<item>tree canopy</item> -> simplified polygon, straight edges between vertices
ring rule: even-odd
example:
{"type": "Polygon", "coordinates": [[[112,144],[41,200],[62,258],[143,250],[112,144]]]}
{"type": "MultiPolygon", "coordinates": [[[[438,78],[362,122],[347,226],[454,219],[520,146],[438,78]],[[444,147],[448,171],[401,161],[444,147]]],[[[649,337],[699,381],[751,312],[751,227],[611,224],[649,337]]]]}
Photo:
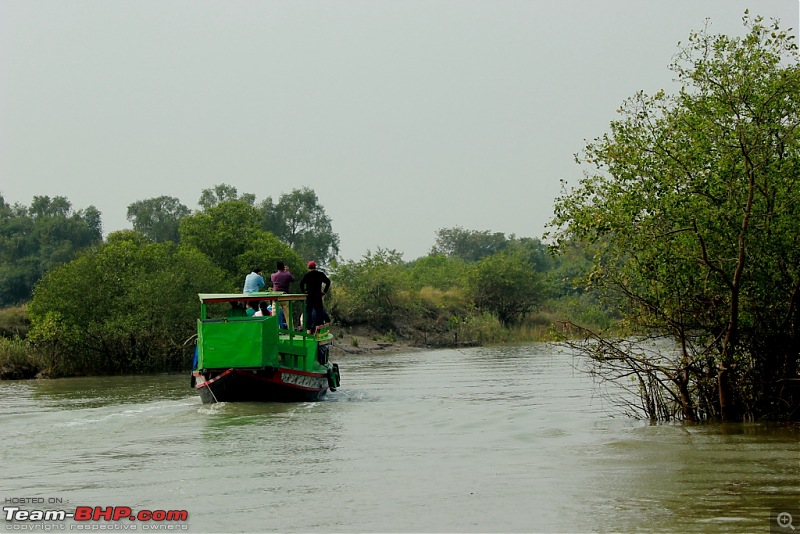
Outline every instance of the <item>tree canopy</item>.
{"type": "Polygon", "coordinates": [[[328,264],[334,260],[339,251],[339,237],[332,229],[332,222],[314,191],[307,186],[281,195],[277,203],[273,205],[271,198],[267,198],[260,206],[262,217],[262,227],[276,235],[279,239],[294,249],[305,260],[314,260],[322,264],[328,264]]]}
{"type": "Polygon", "coordinates": [[[188,207],[182,204],[178,198],[166,196],[160,196],[154,198],[137,201],[129,205],[127,211],[127,219],[132,222],[133,229],[141,233],[153,241],[159,242],[172,241],[177,243],[179,239],[179,221],[191,213],[188,207]]]}
{"type": "Polygon", "coordinates": [[[72,261],[48,271],[37,286],[29,310],[33,325],[28,337],[35,343],[49,347],[51,372],[55,374],[98,374],[132,372],[148,372],[185,369],[190,361],[193,345],[185,343],[195,332],[198,292],[231,291],[226,273],[196,249],[171,243],[153,243],[131,230],[111,234],[105,244],[85,252],[72,261]]]}
{"type": "Polygon", "coordinates": [[[741,38],[696,31],[680,49],[672,68],[682,86],[677,95],[637,93],[619,108],[621,118],[611,123],[611,132],[589,143],[578,159],[592,167],[577,187],[557,199],[553,222],[560,245],[570,240],[585,240],[598,248],[590,282],[606,294],[618,294],[628,301],[623,317],[635,331],[670,336],[678,342],[673,356],[596,334],[585,348],[606,376],[631,377],[643,411],[649,417],[696,419],[715,416],[725,419],[788,417],[799,405],[787,381],[796,378],[800,333],[800,198],[797,194],[800,177],[800,75],[794,38],[776,24],[745,16],[748,34],[741,38]]]}
{"type": "Polygon", "coordinates": [[[311,188],[305,187],[281,194],[276,203],[270,195],[256,205],[256,195],[249,193],[239,194],[236,187],[226,184],[219,184],[214,187],[203,190],[199,203],[203,211],[208,211],[230,201],[239,201],[257,210],[260,228],[271,233],[298,253],[300,257],[307,261],[312,259],[321,264],[330,264],[339,252],[339,237],[332,229],[332,221],[321,204],[317,195],[311,188]]]}
{"type": "Polygon", "coordinates": [[[508,241],[503,233],[498,232],[467,230],[459,226],[439,229],[436,233],[435,243],[430,254],[442,254],[469,262],[479,261],[503,250],[507,247],[508,241]]]}
{"type": "Polygon", "coordinates": [[[47,270],[71,260],[80,249],[101,243],[101,213],[92,206],[76,211],[65,197],[34,196],[29,208],[19,204],[8,205],[0,194],[0,307],[20,303],[30,299],[34,285],[47,270]]]}
{"type": "Polygon", "coordinates": [[[223,202],[234,200],[238,200],[250,205],[254,205],[256,196],[251,193],[244,193],[240,195],[236,187],[228,184],[218,184],[211,188],[204,189],[201,193],[198,203],[203,210],[207,210],[214,207],[223,202]]]}
{"type": "Polygon", "coordinates": [[[232,284],[238,285],[253,266],[258,265],[268,272],[273,268],[278,260],[283,261],[295,273],[302,272],[303,262],[296,252],[272,234],[261,229],[260,214],[258,210],[248,203],[240,200],[228,200],[201,212],[196,213],[181,220],[180,227],[181,243],[196,248],[205,254],[218,266],[228,273],[232,284]]]}
{"type": "Polygon", "coordinates": [[[250,248],[250,244],[260,230],[258,212],[251,204],[237,200],[228,200],[181,220],[179,228],[181,243],[197,248],[228,273],[235,274],[240,268],[237,258],[250,248]]]}
{"type": "Polygon", "coordinates": [[[477,306],[488,310],[495,314],[504,325],[519,324],[537,306],[543,302],[546,294],[542,278],[535,270],[535,266],[525,255],[522,250],[508,250],[483,259],[476,264],[474,274],[470,280],[471,289],[477,306]]]}

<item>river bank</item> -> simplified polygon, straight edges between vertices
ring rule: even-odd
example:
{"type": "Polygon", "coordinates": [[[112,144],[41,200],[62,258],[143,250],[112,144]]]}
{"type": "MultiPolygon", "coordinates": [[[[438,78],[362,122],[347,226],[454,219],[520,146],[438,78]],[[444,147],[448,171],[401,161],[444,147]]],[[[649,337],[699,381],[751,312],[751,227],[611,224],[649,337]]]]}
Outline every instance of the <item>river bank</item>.
{"type": "MultiPolygon", "coordinates": [[[[419,351],[430,347],[419,346],[406,339],[399,338],[392,333],[382,333],[376,330],[365,327],[356,327],[344,329],[334,329],[335,340],[334,345],[334,359],[336,352],[352,355],[368,355],[375,354],[419,351]]],[[[0,338],[0,380],[6,381],[15,380],[42,379],[54,378],[43,366],[36,363],[41,357],[28,345],[21,339],[12,340],[0,338]]]]}
{"type": "MultiPolygon", "coordinates": [[[[475,339],[465,339],[465,335],[444,334],[440,332],[420,332],[411,324],[399,323],[399,327],[406,335],[400,334],[393,330],[383,331],[365,325],[345,326],[334,325],[330,330],[334,336],[334,353],[353,355],[387,354],[446,348],[461,348],[511,343],[543,341],[549,339],[546,321],[534,327],[496,328],[479,332],[475,339]]],[[[25,332],[16,329],[12,335],[0,336],[0,380],[17,380],[59,378],[63,376],[93,376],[93,373],[63,374],[54,369],[52,363],[53,358],[42,349],[25,341],[25,332]]],[[[13,320],[7,320],[5,325],[28,326],[26,313],[17,313],[13,320]]]]}
{"type": "Polygon", "coordinates": [[[392,333],[384,333],[362,326],[341,328],[334,327],[332,331],[334,335],[334,348],[347,354],[363,354],[386,353],[421,350],[423,347],[415,345],[409,340],[398,337],[392,333]]]}
{"type": "MultiPolygon", "coordinates": [[[[335,337],[335,354],[384,354],[442,348],[461,348],[486,345],[546,340],[555,318],[554,314],[542,312],[522,325],[512,328],[503,326],[494,318],[484,316],[479,320],[467,317],[444,323],[440,321],[419,322],[402,314],[398,315],[390,328],[381,330],[364,325],[332,326],[331,331],[335,337]]],[[[63,355],[55,357],[52,346],[29,343],[26,338],[30,324],[26,305],[0,310],[0,380],[22,380],[36,378],[56,378],[66,376],[87,376],[107,374],[115,374],[113,369],[85,365],[79,369],[69,365],[70,357],[63,355]]],[[[180,370],[191,361],[190,347],[185,347],[185,353],[171,353],[167,358],[169,366],[142,368],[140,373],[129,368],[124,372],[137,374],[180,370]]],[[[128,351],[127,358],[139,357],[133,352],[152,359],[154,354],[161,354],[170,349],[163,344],[148,348],[139,342],[135,352],[133,346],[124,346],[128,351]]]]}

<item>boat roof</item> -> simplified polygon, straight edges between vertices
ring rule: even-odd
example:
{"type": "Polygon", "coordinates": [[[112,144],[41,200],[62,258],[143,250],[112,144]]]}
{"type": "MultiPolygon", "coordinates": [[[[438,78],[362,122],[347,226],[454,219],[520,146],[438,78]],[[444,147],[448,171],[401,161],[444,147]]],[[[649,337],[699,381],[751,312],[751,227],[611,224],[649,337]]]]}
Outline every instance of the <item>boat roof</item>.
{"type": "Polygon", "coordinates": [[[306,294],[293,294],[278,292],[256,292],[247,294],[241,293],[205,294],[203,293],[197,295],[202,303],[227,302],[246,302],[253,301],[276,300],[286,301],[287,300],[306,300],[306,294]]]}

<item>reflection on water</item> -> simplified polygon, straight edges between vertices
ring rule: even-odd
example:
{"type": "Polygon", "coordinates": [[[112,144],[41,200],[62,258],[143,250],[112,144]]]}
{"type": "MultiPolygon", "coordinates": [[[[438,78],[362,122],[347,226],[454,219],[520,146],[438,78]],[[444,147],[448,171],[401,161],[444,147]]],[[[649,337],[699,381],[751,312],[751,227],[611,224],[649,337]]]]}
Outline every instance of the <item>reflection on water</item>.
{"type": "Polygon", "coordinates": [[[342,357],[343,387],[320,403],[203,405],[190,389],[187,375],[72,379],[0,383],[0,426],[2,432],[0,496],[61,497],[76,505],[188,510],[192,532],[445,532],[565,532],[649,530],[659,532],[748,532],[768,530],[770,508],[797,504],[800,494],[798,428],[773,424],[653,425],[613,415],[573,357],[544,344],[342,357]]]}

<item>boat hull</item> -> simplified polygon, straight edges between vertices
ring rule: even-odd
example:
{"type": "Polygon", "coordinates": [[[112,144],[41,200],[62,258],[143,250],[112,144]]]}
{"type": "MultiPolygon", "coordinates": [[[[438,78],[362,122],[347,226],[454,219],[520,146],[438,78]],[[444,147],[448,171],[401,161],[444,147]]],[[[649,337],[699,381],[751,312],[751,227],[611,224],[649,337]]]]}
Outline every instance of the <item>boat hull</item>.
{"type": "Polygon", "coordinates": [[[307,372],[284,368],[278,368],[251,370],[231,368],[229,369],[203,373],[194,372],[192,376],[193,387],[199,394],[203,403],[232,402],[311,402],[321,400],[329,389],[328,374],[307,372]]]}

